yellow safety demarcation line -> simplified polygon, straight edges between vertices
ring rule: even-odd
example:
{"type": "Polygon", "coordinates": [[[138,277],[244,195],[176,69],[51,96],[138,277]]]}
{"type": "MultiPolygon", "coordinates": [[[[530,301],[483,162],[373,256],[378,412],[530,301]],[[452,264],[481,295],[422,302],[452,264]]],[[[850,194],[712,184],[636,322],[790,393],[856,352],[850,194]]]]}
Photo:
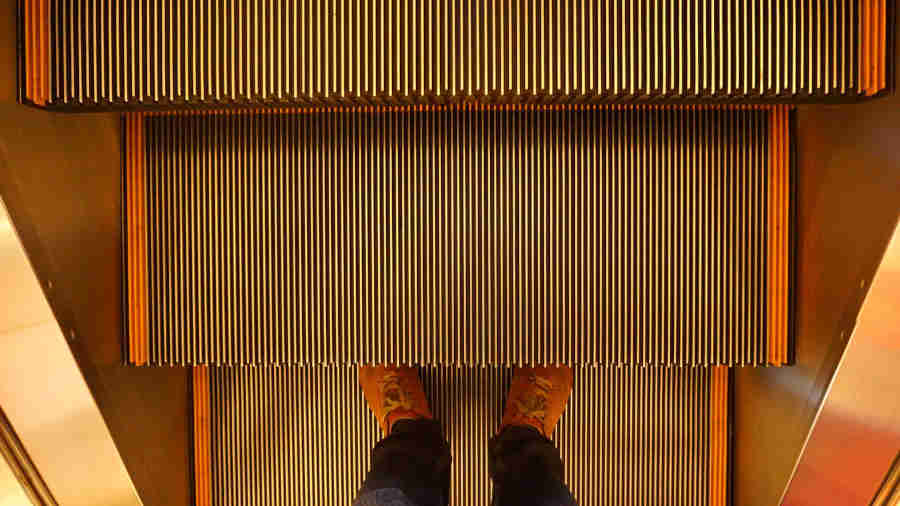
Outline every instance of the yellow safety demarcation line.
{"type": "Polygon", "coordinates": [[[126,187],[127,233],[128,309],[129,319],[128,323],[129,361],[137,366],[147,364],[148,355],[147,286],[146,213],[146,197],[144,159],[143,113],[131,113],[126,115],[126,187]]]}
{"type": "Polygon", "coordinates": [[[211,504],[210,458],[210,435],[209,372],[206,366],[192,367],[193,377],[193,441],[195,498],[195,506],[207,506],[211,504]]]}
{"type": "Polygon", "coordinates": [[[712,367],[710,381],[709,414],[710,419],[709,462],[709,506],[726,506],[727,502],[728,482],[728,382],[729,368],[724,366],[712,367]]]}

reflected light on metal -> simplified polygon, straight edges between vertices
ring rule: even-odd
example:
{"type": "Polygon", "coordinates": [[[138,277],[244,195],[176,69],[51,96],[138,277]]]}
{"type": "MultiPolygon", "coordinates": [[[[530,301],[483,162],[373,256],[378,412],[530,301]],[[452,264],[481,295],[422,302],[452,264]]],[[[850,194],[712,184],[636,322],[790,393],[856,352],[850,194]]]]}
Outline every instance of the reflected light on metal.
{"type": "Polygon", "coordinates": [[[900,449],[900,326],[900,226],[897,226],[858,316],[855,328],[816,418],[781,504],[792,506],[831,504],[870,504],[900,449]]]}
{"type": "MultiPolygon", "coordinates": [[[[106,504],[138,506],[141,502],[103,418],[64,336],[52,312],[21,244],[11,228],[0,230],[0,360],[0,404],[11,426],[54,499],[63,506],[94,506],[106,504]]],[[[0,201],[0,223],[8,223],[4,206],[0,201]]]]}

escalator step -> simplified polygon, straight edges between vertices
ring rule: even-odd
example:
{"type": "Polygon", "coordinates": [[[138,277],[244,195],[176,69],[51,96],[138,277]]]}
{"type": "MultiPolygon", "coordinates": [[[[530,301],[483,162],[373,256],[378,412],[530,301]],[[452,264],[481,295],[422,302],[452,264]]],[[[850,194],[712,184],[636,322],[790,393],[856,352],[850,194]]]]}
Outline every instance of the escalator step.
{"type": "MultiPolygon", "coordinates": [[[[355,367],[264,367],[195,367],[195,474],[197,505],[350,504],[368,469],[371,449],[380,437],[378,425],[364,402],[355,367]]],[[[728,372],[726,368],[609,367],[575,369],[575,389],[553,438],[564,460],[565,480],[581,506],[613,504],[696,505],[725,506],[728,493],[729,441],[728,372]]],[[[421,373],[435,416],[441,421],[452,452],[451,505],[488,505],[491,489],[487,468],[487,441],[498,428],[512,371],[502,368],[425,367],[421,373]]]]}
{"type": "Polygon", "coordinates": [[[314,113],[296,111],[201,114],[130,115],[128,120],[126,170],[129,360],[137,365],[414,363],[440,365],[583,364],[782,365],[788,358],[790,160],[788,110],[784,107],[553,107],[435,107],[425,111],[402,108],[314,113]]]}
{"type": "Polygon", "coordinates": [[[868,97],[886,89],[888,18],[887,0],[839,0],[823,2],[717,0],[637,2],[623,0],[544,3],[532,0],[495,4],[449,2],[289,2],[152,2],[145,0],[121,2],[21,0],[22,101],[62,110],[319,105],[400,105],[478,100],[484,102],[541,102],[666,100],[845,101],[868,97]]]}

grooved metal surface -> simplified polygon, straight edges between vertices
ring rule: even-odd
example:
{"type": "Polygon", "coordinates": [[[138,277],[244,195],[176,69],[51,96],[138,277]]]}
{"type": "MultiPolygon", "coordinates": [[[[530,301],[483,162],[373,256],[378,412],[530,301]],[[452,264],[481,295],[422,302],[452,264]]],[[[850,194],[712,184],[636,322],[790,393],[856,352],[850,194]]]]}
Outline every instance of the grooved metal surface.
{"type": "MultiPolygon", "coordinates": [[[[357,381],[356,367],[272,367],[243,368],[210,368],[211,488],[213,505],[312,504],[350,504],[369,467],[369,452],[380,436],[378,426],[368,409],[357,381]]],[[[575,370],[575,389],[553,438],[562,454],[566,481],[580,505],[708,505],[714,497],[726,497],[727,489],[712,491],[708,473],[715,472],[710,459],[710,422],[727,403],[710,404],[713,368],[586,367],[575,370]]],[[[423,368],[423,380],[436,417],[441,420],[453,455],[451,505],[488,505],[491,488],[487,470],[487,440],[498,428],[511,373],[507,368],[423,368]]],[[[727,386],[727,373],[716,376],[727,386]]],[[[727,487],[726,481],[716,481],[714,486],[727,487]]]]}
{"type": "Polygon", "coordinates": [[[19,0],[19,17],[25,36],[23,42],[19,48],[21,65],[24,69],[23,74],[26,78],[19,84],[23,89],[21,95],[36,105],[46,106],[50,93],[50,54],[49,17],[51,5],[50,0],[19,0]]]}
{"type": "Polygon", "coordinates": [[[787,300],[786,271],[769,268],[772,240],[786,245],[787,223],[770,227],[771,206],[787,207],[788,171],[772,172],[769,109],[729,108],[592,107],[588,109],[462,110],[303,113],[293,112],[144,117],[144,181],[128,185],[146,193],[126,201],[146,200],[142,245],[129,253],[148,269],[132,304],[131,319],[147,317],[145,336],[130,340],[149,347],[136,354],[154,364],[345,363],[494,364],[551,363],[584,364],[778,364],[769,347],[787,347],[787,339],[772,338],[783,325],[769,326],[769,306],[787,300]],[[771,200],[772,186],[782,190],[771,200]]]}
{"type": "Polygon", "coordinates": [[[777,0],[773,1],[709,0],[693,1],[583,0],[549,3],[532,0],[510,0],[502,3],[437,1],[428,3],[312,1],[155,2],[135,0],[117,2],[22,0],[45,8],[41,24],[31,23],[25,37],[48,43],[44,67],[28,66],[29,81],[47,83],[29,88],[37,102],[62,107],[166,107],[191,105],[380,104],[443,103],[473,98],[485,101],[603,101],[657,99],[816,100],[867,96],[885,88],[885,0],[777,0]]]}

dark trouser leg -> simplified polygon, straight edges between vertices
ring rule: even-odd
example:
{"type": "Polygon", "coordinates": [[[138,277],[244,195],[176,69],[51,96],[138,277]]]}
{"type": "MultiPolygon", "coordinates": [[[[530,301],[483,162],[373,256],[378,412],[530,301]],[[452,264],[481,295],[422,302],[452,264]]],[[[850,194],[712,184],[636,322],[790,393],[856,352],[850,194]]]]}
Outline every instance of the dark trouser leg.
{"type": "Polygon", "coordinates": [[[372,452],[372,466],[353,506],[404,506],[410,504],[416,506],[444,506],[448,503],[451,459],[449,446],[442,435],[440,425],[436,420],[401,420],[395,423],[390,434],[376,445],[372,452]]]}
{"type": "Polygon", "coordinates": [[[563,481],[563,466],[558,450],[554,447],[552,442],[533,428],[521,426],[508,426],[490,441],[489,456],[489,471],[494,484],[494,495],[492,503],[495,506],[563,506],[574,505],[575,501],[563,481]]]}

